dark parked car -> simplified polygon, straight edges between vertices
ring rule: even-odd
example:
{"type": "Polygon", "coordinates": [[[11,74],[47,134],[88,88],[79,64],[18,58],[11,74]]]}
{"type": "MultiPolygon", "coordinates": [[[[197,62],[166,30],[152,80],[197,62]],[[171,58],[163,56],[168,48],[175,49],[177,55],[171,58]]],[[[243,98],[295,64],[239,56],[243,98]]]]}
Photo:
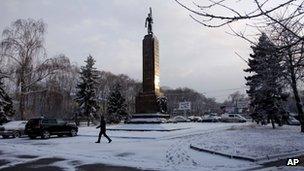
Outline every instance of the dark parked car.
{"type": "Polygon", "coordinates": [[[36,118],[34,119],[30,119],[26,125],[25,128],[25,133],[32,139],[33,139],[39,136],[43,139],[47,139],[50,138],[51,135],[57,135],[61,137],[61,136],[65,135],[72,136],[76,136],[78,131],[78,127],[74,124],[68,123],[65,121],[56,119],[36,118]]]}

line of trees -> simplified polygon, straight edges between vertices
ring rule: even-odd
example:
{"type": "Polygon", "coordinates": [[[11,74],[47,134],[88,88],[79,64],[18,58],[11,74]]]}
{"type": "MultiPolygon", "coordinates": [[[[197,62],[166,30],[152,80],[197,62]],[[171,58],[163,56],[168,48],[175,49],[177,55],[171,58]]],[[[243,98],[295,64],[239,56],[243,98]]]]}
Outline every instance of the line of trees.
{"type": "Polygon", "coordinates": [[[206,113],[214,112],[219,113],[221,104],[215,101],[215,98],[209,98],[205,96],[205,95],[194,90],[189,88],[182,88],[172,89],[169,88],[161,90],[164,92],[164,96],[167,97],[167,102],[168,108],[167,106],[168,113],[175,114],[177,115],[184,111],[180,111],[176,110],[178,109],[179,102],[187,101],[191,102],[191,111],[187,111],[189,115],[202,115],[206,113]]]}
{"type": "MultiPolygon", "coordinates": [[[[60,54],[53,57],[48,57],[44,44],[44,38],[46,30],[46,25],[42,20],[26,19],[18,19],[3,31],[0,46],[0,63],[1,93],[0,97],[1,118],[7,118],[4,116],[13,116],[20,119],[27,119],[39,116],[53,117],[69,119],[75,117],[75,113],[79,112],[78,108],[80,103],[79,99],[75,101],[78,89],[82,86],[79,80],[89,78],[86,76],[80,77],[85,71],[80,71],[83,69],[72,63],[66,55],[60,54]],[[78,88],[76,85],[79,83],[78,88]]],[[[130,113],[134,110],[131,105],[135,103],[135,96],[140,88],[139,83],[125,75],[115,75],[109,72],[95,70],[94,73],[96,76],[96,84],[94,88],[99,105],[95,105],[96,109],[95,114],[99,109],[101,113],[106,113],[106,106],[104,102],[107,98],[111,91],[113,86],[118,82],[127,89],[122,90],[122,94],[126,97],[125,102],[127,105],[126,111],[130,113]]],[[[94,58],[91,57],[89,61],[94,58]]]]}

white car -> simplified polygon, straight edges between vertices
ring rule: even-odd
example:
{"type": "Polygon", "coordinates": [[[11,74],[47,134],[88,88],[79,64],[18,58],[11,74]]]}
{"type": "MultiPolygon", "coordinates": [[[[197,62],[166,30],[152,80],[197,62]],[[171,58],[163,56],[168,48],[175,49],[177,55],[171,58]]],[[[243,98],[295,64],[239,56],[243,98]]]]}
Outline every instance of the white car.
{"type": "Polygon", "coordinates": [[[183,116],[177,116],[172,119],[174,123],[175,122],[189,122],[191,121],[187,118],[183,116]]]}
{"type": "Polygon", "coordinates": [[[293,116],[291,114],[287,120],[287,124],[290,125],[300,125],[300,122],[293,116]]]}
{"type": "Polygon", "coordinates": [[[4,138],[9,138],[10,136],[14,138],[18,137],[22,137],[20,136],[24,135],[25,126],[27,122],[28,121],[11,121],[1,126],[0,127],[0,135],[4,138]]]}
{"type": "Polygon", "coordinates": [[[191,121],[193,121],[195,116],[190,116],[187,118],[191,121]]]}
{"type": "Polygon", "coordinates": [[[202,122],[219,122],[221,119],[222,118],[216,115],[218,114],[212,114],[214,113],[207,115],[206,115],[203,117],[202,122]]]}
{"type": "Polygon", "coordinates": [[[201,122],[202,121],[202,117],[198,116],[190,116],[187,118],[191,121],[196,122],[201,122]]]}
{"type": "Polygon", "coordinates": [[[246,118],[245,118],[242,116],[238,114],[223,114],[221,118],[221,121],[224,122],[245,122],[247,121],[246,118]]]}

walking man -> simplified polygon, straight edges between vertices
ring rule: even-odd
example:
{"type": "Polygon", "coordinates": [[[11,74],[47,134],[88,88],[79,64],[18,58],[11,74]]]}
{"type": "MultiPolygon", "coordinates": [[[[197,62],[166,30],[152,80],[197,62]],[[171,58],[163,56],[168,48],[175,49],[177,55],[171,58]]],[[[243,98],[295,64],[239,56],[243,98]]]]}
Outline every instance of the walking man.
{"type": "Polygon", "coordinates": [[[108,143],[110,143],[112,140],[107,136],[106,131],[106,122],[103,116],[101,116],[100,123],[100,125],[96,127],[96,129],[100,128],[100,130],[98,140],[96,143],[100,143],[101,136],[103,135],[108,139],[108,143]]]}

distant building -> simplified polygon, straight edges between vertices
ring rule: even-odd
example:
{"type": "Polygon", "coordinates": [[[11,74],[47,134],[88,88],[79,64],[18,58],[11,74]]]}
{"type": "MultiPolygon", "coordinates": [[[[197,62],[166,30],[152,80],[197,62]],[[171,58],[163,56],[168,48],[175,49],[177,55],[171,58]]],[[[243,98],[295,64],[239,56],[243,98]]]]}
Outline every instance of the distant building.
{"type": "Polygon", "coordinates": [[[245,100],[241,101],[239,101],[235,104],[231,104],[222,106],[221,109],[222,109],[222,113],[226,113],[233,114],[237,113],[238,114],[247,114],[249,109],[249,101],[245,100]]]}

